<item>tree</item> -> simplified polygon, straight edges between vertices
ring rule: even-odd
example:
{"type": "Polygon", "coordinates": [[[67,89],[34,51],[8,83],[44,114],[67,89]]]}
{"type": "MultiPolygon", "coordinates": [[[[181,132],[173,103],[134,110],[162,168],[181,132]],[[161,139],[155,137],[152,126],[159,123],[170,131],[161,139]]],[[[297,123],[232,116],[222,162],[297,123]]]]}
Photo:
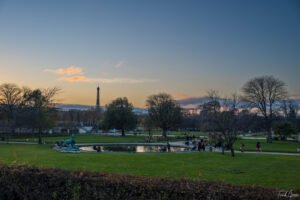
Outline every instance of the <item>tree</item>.
{"type": "Polygon", "coordinates": [[[274,124],[274,130],[275,134],[276,134],[280,136],[281,140],[284,140],[289,136],[293,134],[297,134],[297,130],[296,126],[292,122],[286,121],[280,121],[274,124]]]}
{"type": "Polygon", "coordinates": [[[281,108],[283,112],[284,116],[287,119],[285,120],[296,121],[299,109],[298,105],[296,104],[295,100],[288,99],[286,100],[284,99],[281,104],[281,108]]]}
{"type": "Polygon", "coordinates": [[[243,94],[243,101],[248,102],[252,108],[256,108],[259,112],[259,113],[263,115],[266,128],[268,133],[267,140],[270,144],[272,141],[272,133],[271,129],[274,115],[275,104],[282,100],[286,99],[287,93],[286,86],[284,82],[272,76],[263,76],[261,77],[257,77],[250,80],[242,87],[243,94]]]}
{"type": "Polygon", "coordinates": [[[137,118],[135,114],[133,112],[133,106],[130,102],[129,104],[127,97],[122,97],[124,98],[118,98],[110,103],[110,104],[106,106],[106,110],[104,120],[104,124],[109,128],[113,128],[120,129],[122,132],[122,136],[125,136],[125,130],[135,129],[137,122],[137,118]]]}
{"type": "Polygon", "coordinates": [[[150,118],[149,115],[144,115],[146,116],[143,116],[142,120],[142,124],[145,130],[148,132],[149,140],[150,142],[152,139],[152,131],[155,126],[154,126],[153,122],[150,118]]]}
{"type": "Polygon", "coordinates": [[[55,97],[61,89],[54,87],[54,88],[42,89],[37,89],[33,90],[27,89],[24,93],[24,107],[27,111],[32,121],[32,125],[34,129],[38,129],[38,143],[41,144],[42,142],[42,136],[43,130],[52,127],[54,124],[54,119],[56,114],[56,110],[54,106],[55,97]]]}
{"type": "Polygon", "coordinates": [[[16,119],[17,109],[18,109],[22,99],[22,89],[20,88],[15,84],[6,83],[1,85],[0,86],[0,104],[2,112],[11,128],[11,132],[13,133],[15,129],[16,119]]]}
{"type": "Polygon", "coordinates": [[[233,94],[231,98],[220,98],[216,91],[212,90],[208,92],[208,102],[204,103],[201,107],[201,112],[200,114],[202,121],[206,122],[207,128],[213,131],[212,137],[221,139],[222,145],[222,153],[224,154],[225,143],[231,152],[231,156],[235,156],[234,150],[233,146],[237,138],[237,128],[238,120],[237,116],[238,110],[236,107],[237,103],[237,96],[233,94]]]}
{"type": "Polygon", "coordinates": [[[179,126],[182,118],[182,114],[180,106],[174,100],[171,95],[165,93],[161,93],[159,94],[153,95],[147,98],[146,104],[148,111],[148,112],[150,119],[157,127],[161,128],[163,132],[163,136],[166,137],[167,135],[167,131],[171,128],[173,128],[179,126]]]}

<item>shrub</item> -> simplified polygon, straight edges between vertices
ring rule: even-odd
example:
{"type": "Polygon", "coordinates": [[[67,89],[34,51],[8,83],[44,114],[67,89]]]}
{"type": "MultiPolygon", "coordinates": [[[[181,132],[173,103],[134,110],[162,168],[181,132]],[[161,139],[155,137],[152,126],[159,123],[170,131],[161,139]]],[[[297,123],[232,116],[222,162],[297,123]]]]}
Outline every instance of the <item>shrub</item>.
{"type": "Polygon", "coordinates": [[[0,199],[28,199],[32,200],[55,199],[118,199],[199,199],[213,199],[217,200],[230,199],[277,199],[278,190],[254,186],[234,186],[229,184],[212,182],[205,182],[186,180],[171,180],[167,179],[117,175],[105,174],[90,172],[73,172],[55,169],[44,169],[22,166],[6,166],[2,165],[0,168],[0,199]]]}

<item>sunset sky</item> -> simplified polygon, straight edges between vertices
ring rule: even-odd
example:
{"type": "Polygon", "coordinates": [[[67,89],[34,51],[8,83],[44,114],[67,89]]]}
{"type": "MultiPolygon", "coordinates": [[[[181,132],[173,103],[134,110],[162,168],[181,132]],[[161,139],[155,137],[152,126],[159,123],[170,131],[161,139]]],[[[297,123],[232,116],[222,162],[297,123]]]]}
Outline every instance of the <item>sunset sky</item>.
{"type": "Polygon", "coordinates": [[[177,99],[181,99],[204,96],[209,89],[217,89],[224,95],[239,92],[244,83],[252,77],[264,75],[273,75],[287,83],[290,94],[300,99],[300,2],[295,0],[256,0],[234,1],[212,0],[97,0],[78,1],[66,0],[33,1],[29,0],[0,0],[0,83],[15,83],[21,86],[38,87],[49,87],[58,86],[64,90],[59,97],[61,103],[94,105],[96,101],[96,88],[99,82],[101,89],[101,104],[103,105],[118,97],[126,96],[136,107],[144,107],[147,96],[160,92],[170,93],[177,99]]]}

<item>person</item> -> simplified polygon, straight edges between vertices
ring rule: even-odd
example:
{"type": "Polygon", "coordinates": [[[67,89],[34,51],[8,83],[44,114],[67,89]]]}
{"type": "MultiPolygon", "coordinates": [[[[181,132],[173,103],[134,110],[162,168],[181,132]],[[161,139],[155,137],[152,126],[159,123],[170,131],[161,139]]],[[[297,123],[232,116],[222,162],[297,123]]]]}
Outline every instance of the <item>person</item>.
{"type": "Polygon", "coordinates": [[[199,140],[198,145],[198,151],[200,152],[202,147],[201,146],[201,142],[199,140]]]}
{"type": "Polygon", "coordinates": [[[171,152],[170,145],[169,141],[168,143],[167,141],[167,151],[170,152],[171,152]]]}
{"type": "Polygon", "coordinates": [[[205,151],[206,143],[206,141],[202,140],[202,150],[205,151]]]}
{"type": "Polygon", "coordinates": [[[196,138],[194,134],[193,133],[192,140],[195,140],[196,138]]]}
{"type": "Polygon", "coordinates": [[[257,141],[256,146],[256,151],[260,152],[261,150],[261,146],[259,141],[257,141]]]}
{"type": "Polygon", "coordinates": [[[244,152],[244,150],[245,144],[243,143],[241,143],[240,147],[240,151],[243,152],[244,152]]]}
{"type": "Polygon", "coordinates": [[[186,143],[184,144],[189,145],[189,136],[187,134],[186,139],[186,143]]]}

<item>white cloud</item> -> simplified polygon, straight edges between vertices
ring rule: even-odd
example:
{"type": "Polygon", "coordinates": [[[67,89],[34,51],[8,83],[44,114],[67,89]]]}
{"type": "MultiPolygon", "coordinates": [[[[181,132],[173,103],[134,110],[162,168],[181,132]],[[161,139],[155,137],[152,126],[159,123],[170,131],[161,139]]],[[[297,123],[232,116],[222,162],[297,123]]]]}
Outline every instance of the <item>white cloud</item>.
{"type": "Polygon", "coordinates": [[[114,67],[118,69],[119,68],[123,67],[125,65],[125,61],[122,60],[118,62],[114,67]]]}

